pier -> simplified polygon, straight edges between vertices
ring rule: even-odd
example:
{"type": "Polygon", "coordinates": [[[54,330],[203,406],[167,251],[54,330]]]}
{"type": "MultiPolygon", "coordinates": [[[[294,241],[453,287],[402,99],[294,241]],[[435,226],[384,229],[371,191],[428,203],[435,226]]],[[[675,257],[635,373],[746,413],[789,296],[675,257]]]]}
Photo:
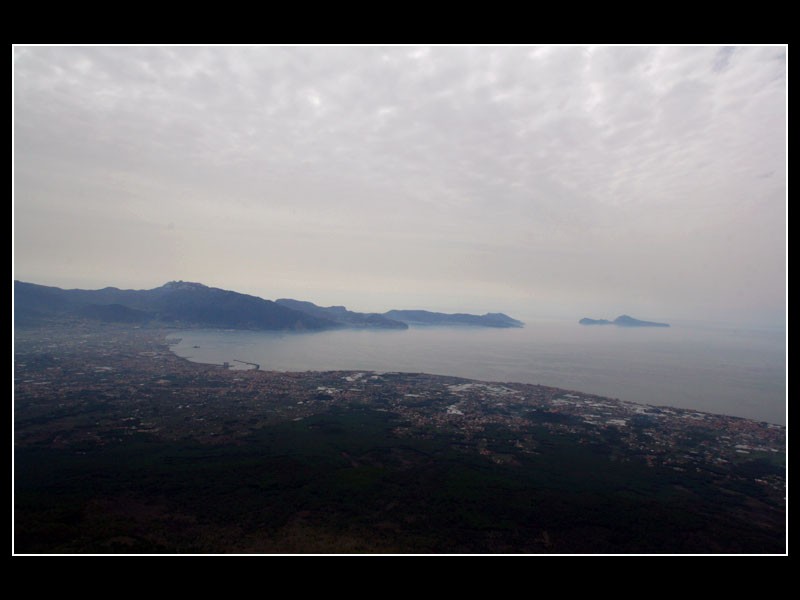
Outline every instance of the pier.
{"type": "Polygon", "coordinates": [[[242,364],[251,365],[254,369],[255,370],[259,370],[260,366],[259,364],[243,361],[234,358],[234,362],[237,362],[242,364]]]}

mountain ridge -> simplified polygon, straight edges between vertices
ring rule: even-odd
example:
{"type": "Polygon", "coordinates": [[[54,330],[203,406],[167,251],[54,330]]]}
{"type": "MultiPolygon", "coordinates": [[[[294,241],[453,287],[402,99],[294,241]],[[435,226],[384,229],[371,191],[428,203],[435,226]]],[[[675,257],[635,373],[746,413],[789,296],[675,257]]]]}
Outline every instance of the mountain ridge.
{"type": "Polygon", "coordinates": [[[394,309],[382,314],[386,317],[404,322],[410,325],[461,325],[501,328],[522,328],[525,324],[502,313],[486,313],[482,315],[475,315],[463,313],[441,313],[423,310],[400,310],[394,309]]]}
{"type": "Polygon", "coordinates": [[[382,314],[350,312],[343,306],[322,307],[311,302],[284,298],[273,301],[255,296],[181,280],[170,281],[159,287],[147,290],[126,290],[109,286],[97,290],[65,289],[14,280],[14,324],[19,325],[34,324],[44,319],[58,317],[85,318],[104,321],[143,324],[149,323],[185,327],[193,326],[259,330],[313,331],[346,328],[408,329],[409,325],[465,325],[495,327],[522,327],[523,323],[501,313],[488,313],[481,315],[435,313],[423,310],[391,311],[382,314]]]}
{"type": "Polygon", "coordinates": [[[339,327],[334,321],[302,313],[261,298],[192,282],[174,281],[150,290],[125,290],[109,287],[98,290],[63,289],[24,282],[15,281],[14,319],[16,324],[24,324],[48,317],[65,316],[117,320],[120,316],[123,323],[135,318],[140,323],[151,322],[175,326],[204,326],[243,329],[268,330],[323,330],[339,327]]]}
{"type": "Polygon", "coordinates": [[[408,325],[403,322],[389,318],[377,313],[361,313],[347,310],[344,306],[321,307],[311,302],[284,298],[275,301],[280,305],[299,311],[340,321],[352,327],[361,328],[402,329],[408,329],[408,325]]]}

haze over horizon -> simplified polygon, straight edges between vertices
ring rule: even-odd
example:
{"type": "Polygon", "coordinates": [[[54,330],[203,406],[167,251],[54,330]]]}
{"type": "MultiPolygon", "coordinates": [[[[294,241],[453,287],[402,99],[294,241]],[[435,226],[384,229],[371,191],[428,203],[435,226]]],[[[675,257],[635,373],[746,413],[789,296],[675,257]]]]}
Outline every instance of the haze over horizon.
{"type": "Polygon", "coordinates": [[[153,288],[178,278],[272,299],[291,297],[368,313],[414,307],[447,312],[503,312],[515,317],[550,316],[612,318],[623,313],[650,320],[680,319],[785,326],[787,267],[787,47],[781,46],[709,47],[359,46],[155,47],[14,46],[13,51],[14,279],[67,288],[153,288]]]}

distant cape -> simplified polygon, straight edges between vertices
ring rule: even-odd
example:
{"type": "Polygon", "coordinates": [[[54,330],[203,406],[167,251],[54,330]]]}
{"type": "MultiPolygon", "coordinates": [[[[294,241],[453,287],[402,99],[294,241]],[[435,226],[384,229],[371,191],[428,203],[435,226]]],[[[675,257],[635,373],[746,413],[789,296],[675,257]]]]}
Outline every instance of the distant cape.
{"type": "Polygon", "coordinates": [[[347,310],[344,306],[321,307],[311,302],[291,299],[277,299],[276,303],[283,306],[314,316],[335,321],[349,327],[356,328],[401,329],[408,329],[408,325],[404,322],[389,318],[384,315],[373,313],[361,313],[347,310]]]}
{"type": "Polygon", "coordinates": [[[461,313],[450,314],[418,310],[389,310],[383,316],[409,324],[418,325],[444,325],[475,326],[499,328],[520,328],[524,326],[523,322],[512,318],[502,313],[487,313],[483,315],[476,315],[461,313]]]}
{"type": "Polygon", "coordinates": [[[582,325],[615,325],[625,327],[670,327],[669,324],[636,319],[627,315],[621,315],[612,321],[601,319],[582,318],[578,323],[582,325]]]}
{"type": "Polygon", "coordinates": [[[483,315],[477,315],[462,313],[449,314],[422,310],[391,310],[384,313],[361,313],[350,311],[343,306],[322,307],[307,301],[302,301],[291,299],[277,299],[278,304],[318,317],[336,320],[349,327],[366,328],[399,329],[407,329],[409,325],[420,326],[432,325],[443,326],[469,326],[498,328],[523,327],[524,323],[501,313],[487,313],[483,315]]]}

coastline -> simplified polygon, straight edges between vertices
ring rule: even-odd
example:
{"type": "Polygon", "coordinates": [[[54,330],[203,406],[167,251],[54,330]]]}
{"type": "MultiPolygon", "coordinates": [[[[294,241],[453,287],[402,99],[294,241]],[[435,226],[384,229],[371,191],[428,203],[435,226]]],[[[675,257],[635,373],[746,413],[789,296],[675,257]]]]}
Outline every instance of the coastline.
{"type": "Polygon", "coordinates": [[[769,338],[739,338],[702,331],[674,332],[666,337],[645,330],[614,332],[587,331],[576,324],[533,324],[529,330],[494,331],[454,329],[409,329],[400,340],[391,332],[338,331],[313,334],[266,333],[200,329],[185,331],[187,340],[171,348],[182,357],[199,363],[220,364],[227,360],[236,371],[247,367],[231,361],[235,359],[260,364],[262,369],[286,372],[353,370],[419,372],[491,382],[503,381],[539,385],[654,406],[665,406],[750,419],[781,425],[786,423],[785,364],[769,338]]]}
{"type": "MultiPolygon", "coordinates": [[[[545,474],[557,485],[585,485],[579,463],[626,474],[624,486],[635,485],[700,486],[706,496],[731,487],[739,497],[758,499],[751,521],[768,514],[772,536],[780,524],[785,494],[786,427],[739,418],[634,403],[546,386],[414,373],[342,370],[295,372],[226,369],[181,358],[170,349],[176,330],[135,330],[84,323],[45,331],[17,331],[15,349],[15,454],[31,465],[17,472],[35,474],[55,460],[76,469],[118,455],[126,458],[112,461],[134,482],[154,476],[154,495],[166,484],[150,470],[191,477],[186,484],[208,490],[205,477],[191,475],[209,461],[228,474],[225,457],[238,452],[247,465],[280,464],[279,472],[294,473],[293,463],[311,451],[310,465],[338,465],[319,477],[382,472],[390,467],[401,478],[410,464],[422,470],[473,461],[478,472],[495,469],[515,479],[519,468],[531,469],[532,484],[545,474]],[[152,466],[137,472],[141,460],[152,466]]],[[[257,470],[249,479],[232,478],[230,490],[238,490],[249,480],[253,500],[266,493],[257,470]]],[[[257,547],[231,540],[221,547],[248,552],[257,547]]],[[[95,508],[100,499],[82,490],[95,508]]],[[[60,491],[47,492],[58,500],[60,491]]]]}

